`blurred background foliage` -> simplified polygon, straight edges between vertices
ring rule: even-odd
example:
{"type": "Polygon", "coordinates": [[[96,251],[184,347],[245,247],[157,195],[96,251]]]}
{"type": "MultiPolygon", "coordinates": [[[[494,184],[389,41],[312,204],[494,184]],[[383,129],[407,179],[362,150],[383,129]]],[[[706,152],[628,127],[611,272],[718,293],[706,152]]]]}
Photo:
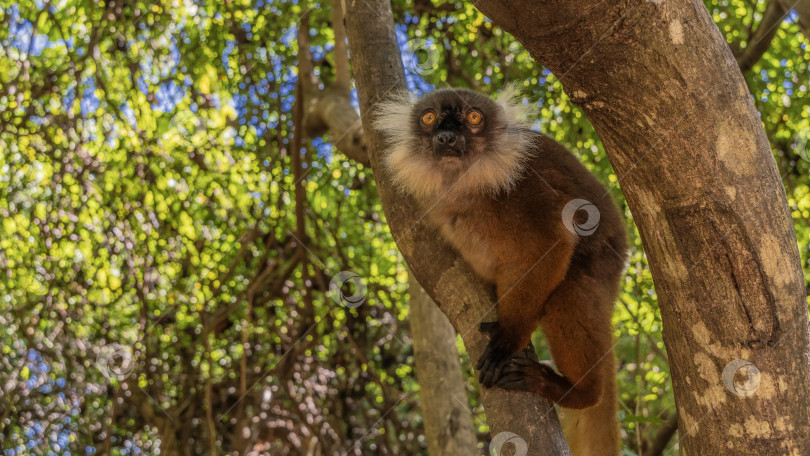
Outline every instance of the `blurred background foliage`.
{"type": "MultiPolygon", "coordinates": [[[[335,79],[331,4],[288,0],[164,1],[0,0],[0,443],[2,454],[210,454],[249,449],[255,454],[425,454],[425,446],[408,324],[407,272],[384,221],[370,169],[336,152],[328,137],[294,138],[298,29],[306,12],[314,75],[323,89],[335,79]],[[337,305],[328,294],[329,281],[339,270],[357,273],[368,287],[365,303],[353,309],[337,305]],[[295,140],[302,141],[300,171],[294,167],[295,140]],[[296,181],[305,187],[303,205],[294,203],[296,181]]],[[[532,61],[522,46],[463,1],[394,0],[393,8],[404,59],[412,64],[415,40],[427,40],[439,54],[432,71],[408,71],[409,88],[416,93],[447,85],[497,93],[507,81],[522,83],[526,99],[536,104],[535,126],[566,145],[610,188],[627,218],[633,249],[615,317],[625,455],[642,454],[673,420],[675,412],[656,296],[641,242],[602,145],[582,112],[571,104],[555,77],[532,61]]],[[[806,142],[809,120],[807,31],[792,12],[778,25],[769,49],[745,76],[782,172],[808,284],[810,196],[806,142]]],[[[733,50],[745,49],[767,6],[763,0],[706,1],[706,5],[733,50]]],[[[488,430],[471,374],[467,388],[482,449],[488,430]]],[[[473,370],[460,344],[466,374],[473,370]]]]}

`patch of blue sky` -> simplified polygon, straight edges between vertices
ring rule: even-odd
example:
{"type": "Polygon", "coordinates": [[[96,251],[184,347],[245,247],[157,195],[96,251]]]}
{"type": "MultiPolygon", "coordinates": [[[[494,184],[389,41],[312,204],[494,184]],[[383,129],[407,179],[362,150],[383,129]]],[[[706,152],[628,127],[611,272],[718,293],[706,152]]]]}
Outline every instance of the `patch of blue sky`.
{"type": "Polygon", "coordinates": [[[237,43],[233,40],[227,40],[224,48],[222,54],[221,61],[224,67],[227,68],[229,67],[229,57],[231,53],[234,49],[237,43]]]}
{"type": "Polygon", "coordinates": [[[354,108],[359,109],[359,101],[358,94],[356,88],[353,88],[350,92],[350,103],[354,108]]]}
{"type": "Polygon", "coordinates": [[[317,45],[315,45],[310,47],[310,51],[312,55],[315,60],[320,60],[324,58],[325,54],[325,50],[323,46],[317,45]]]}
{"type": "Polygon", "coordinates": [[[248,96],[251,103],[255,106],[263,106],[263,100],[259,96],[259,91],[255,85],[251,85],[248,90],[248,96]]]}
{"type": "Polygon", "coordinates": [[[542,67],[541,74],[543,76],[538,78],[538,84],[541,85],[546,85],[548,82],[548,77],[552,75],[552,73],[547,69],[542,67]]]}
{"type": "Polygon", "coordinates": [[[31,373],[29,377],[26,381],[26,387],[30,389],[34,389],[36,385],[39,379],[39,378],[35,373],[31,373]]]}
{"type": "Polygon", "coordinates": [[[64,92],[62,98],[62,103],[65,109],[67,109],[71,106],[75,99],[75,93],[74,88],[71,84],[64,92]]]}
{"type": "Polygon", "coordinates": [[[182,87],[177,85],[174,81],[170,81],[161,85],[156,92],[155,96],[157,103],[152,105],[152,109],[162,112],[169,112],[173,111],[175,106],[184,98],[186,94],[182,87]]]}
{"type": "Polygon", "coordinates": [[[82,94],[82,98],[80,104],[82,116],[86,116],[89,114],[95,112],[99,108],[100,102],[98,98],[95,94],[96,87],[92,78],[87,78],[84,82],[85,87],[82,94]]]}
{"type": "Polygon", "coordinates": [[[145,95],[149,93],[149,83],[146,79],[146,75],[142,73],[136,80],[137,88],[145,95]]]}
{"type": "Polygon", "coordinates": [[[65,448],[68,444],[70,441],[70,437],[72,433],[73,432],[65,430],[61,430],[56,438],[56,442],[59,446],[61,448],[65,448]]]}
{"type": "Polygon", "coordinates": [[[119,108],[124,116],[124,119],[128,122],[131,127],[135,128],[137,125],[137,119],[134,112],[131,108],[128,103],[123,103],[119,108]]]}
{"type": "Polygon", "coordinates": [[[222,106],[222,102],[220,96],[217,94],[212,94],[210,99],[210,103],[215,107],[213,108],[220,109],[222,106]]]}
{"type": "Polygon", "coordinates": [[[30,55],[39,56],[49,43],[47,35],[41,34],[33,35],[34,30],[32,21],[21,19],[15,5],[11,10],[11,18],[8,33],[13,38],[11,42],[12,46],[24,52],[30,52],[30,55]]]}
{"type": "Polygon", "coordinates": [[[315,149],[317,156],[323,158],[327,163],[331,164],[334,158],[333,155],[333,145],[329,142],[324,141],[323,138],[318,137],[312,140],[311,144],[315,149]]]}
{"type": "Polygon", "coordinates": [[[290,26],[287,30],[280,38],[281,43],[286,46],[290,46],[296,40],[297,28],[296,26],[290,26]]]}
{"type": "Polygon", "coordinates": [[[181,58],[180,52],[175,39],[172,39],[169,46],[170,50],[170,57],[173,63],[171,66],[172,70],[171,69],[172,74],[175,74],[181,58]]]}
{"type": "Polygon", "coordinates": [[[770,78],[769,80],[767,73],[767,70],[764,69],[760,71],[760,75],[764,83],[765,82],[770,82],[770,78]]]}
{"type": "Polygon", "coordinates": [[[282,105],[281,109],[283,112],[287,112],[291,111],[294,101],[294,83],[289,83],[287,84],[282,84],[279,89],[280,95],[282,96],[281,101],[282,105]]]}

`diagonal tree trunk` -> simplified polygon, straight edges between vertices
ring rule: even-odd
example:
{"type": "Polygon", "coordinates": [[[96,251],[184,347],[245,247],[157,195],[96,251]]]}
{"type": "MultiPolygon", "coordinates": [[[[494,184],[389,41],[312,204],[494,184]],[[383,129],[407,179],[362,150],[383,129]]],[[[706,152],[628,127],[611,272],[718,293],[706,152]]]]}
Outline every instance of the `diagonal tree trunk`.
{"type": "MultiPolygon", "coordinates": [[[[419,283],[411,276],[409,280],[410,302],[410,326],[413,339],[414,355],[424,420],[424,427],[429,454],[438,456],[449,454],[475,454],[477,441],[456,345],[456,332],[435,304],[424,291],[419,283]]],[[[367,144],[360,118],[351,105],[349,96],[351,78],[345,41],[344,16],[341,0],[332,0],[332,21],[335,38],[334,54],[336,70],[335,82],[330,88],[318,92],[309,50],[308,35],[301,32],[309,29],[306,15],[302,20],[302,25],[299,29],[299,75],[302,81],[306,109],[304,125],[308,135],[313,136],[329,133],[342,153],[353,160],[368,165],[369,161],[367,144]]]]}
{"type": "Polygon", "coordinates": [[[796,240],[782,184],[764,132],[735,59],[702,2],[688,0],[599,2],[594,0],[530,2],[522,0],[480,0],[478,8],[525,45],[533,57],[559,77],[571,99],[585,111],[604,144],[640,230],[659,298],[679,417],[680,444],[685,454],[810,455],[810,375],[807,303],[796,240]]]}
{"type": "MultiPolygon", "coordinates": [[[[390,4],[387,0],[346,0],[346,26],[365,134],[369,144],[370,160],[385,213],[395,239],[412,272],[461,335],[471,357],[476,360],[485,349],[486,339],[477,329],[477,324],[495,309],[492,297],[462,260],[421,217],[421,213],[414,201],[394,193],[389,177],[382,169],[380,159],[383,149],[380,137],[371,125],[374,105],[391,91],[405,87],[404,71],[396,39],[390,4]]],[[[514,433],[526,442],[530,455],[558,455],[569,454],[552,404],[536,395],[494,389],[482,389],[481,396],[493,436],[503,432],[514,433]]]]}

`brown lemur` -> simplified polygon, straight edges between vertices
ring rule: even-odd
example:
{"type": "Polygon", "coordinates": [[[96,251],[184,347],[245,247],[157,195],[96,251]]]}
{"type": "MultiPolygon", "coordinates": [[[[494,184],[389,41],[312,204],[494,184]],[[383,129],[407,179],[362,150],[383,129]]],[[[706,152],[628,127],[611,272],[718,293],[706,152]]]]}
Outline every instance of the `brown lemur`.
{"type": "Polygon", "coordinates": [[[407,93],[399,93],[379,105],[374,124],[387,141],[383,162],[398,190],[416,197],[427,217],[484,281],[496,287],[498,321],[482,323],[480,329],[491,337],[476,366],[483,386],[534,392],[568,409],[562,414],[573,455],[610,455],[619,453],[616,378],[611,316],[625,262],[627,245],[625,224],[604,186],[562,145],[528,127],[524,106],[511,88],[496,100],[469,90],[439,89],[413,103],[407,93]],[[542,327],[556,368],[515,355],[527,346],[536,327],[542,327]]]}

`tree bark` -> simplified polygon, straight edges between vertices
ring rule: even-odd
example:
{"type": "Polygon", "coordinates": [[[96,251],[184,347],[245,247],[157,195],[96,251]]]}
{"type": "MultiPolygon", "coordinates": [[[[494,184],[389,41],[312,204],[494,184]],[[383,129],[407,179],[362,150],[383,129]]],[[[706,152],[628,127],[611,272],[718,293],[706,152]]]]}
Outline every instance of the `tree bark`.
{"type": "Polygon", "coordinates": [[[456,345],[456,331],[438,307],[411,275],[409,279],[410,301],[410,323],[417,379],[420,386],[420,401],[429,456],[457,455],[472,455],[477,453],[477,442],[470,408],[456,345]]]}
{"type": "Polygon", "coordinates": [[[679,0],[636,2],[481,0],[477,5],[481,11],[523,43],[534,58],[558,76],[573,102],[584,110],[603,142],[640,231],[658,293],[679,418],[680,444],[685,454],[810,455],[810,375],[807,303],[796,240],[783,187],[763,129],[733,55],[702,3],[679,0]]]}
{"type": "MultiPolygon", "coordinates": [[[[414,278],[409,276],[410,306],[410,326],[413,339],[414,356],[423,412],[425,432],[429,454],[437,456],[451,454],[475,454],[477,442],[456,345],[456,331],[414,278]]],[[[299,71],[303,81],[307,81],[305,90],[307,129],[310,135],[320,135],[328,132],[336,139],[339,150],[355,161],[369,165],[368,150],[360,118],[349,102],[350,74],[347,49],[345,43],[344,14],[341,0],[332,0],[332,15],[335,38],[334,56],[336,64],[336,76],[334,85],[318,94],[312,70],[304,17],[299,33],[299,60],[304,63],[299,71]]]]}
{"type": "MultiPolygon", "coordinates": [[[[421,217],[422,213],[412,199],[395,193],[388,176],[381,166],[380,157],[384,150],[380,137],[371,124],[374,105],[393,90],[405,88],[404,72],[395,33],[390,3],[383,0],[346,0],[346,27],[365,134],[369,144],[370,160],[383,208],[393,235],[412,272],[461,335],[471,357],[476,360],[483,351],[487,340],[476,328],[483,319],[495,320],[493,298],[466,264],[421,217]]],[[[504,391],[498,388],[482,389],[481,396],[493,436],[505,431],[516,434],[526,442],[530,455],[554,455],[569,454],[552,404],[534,394],[504,391]]]]}

